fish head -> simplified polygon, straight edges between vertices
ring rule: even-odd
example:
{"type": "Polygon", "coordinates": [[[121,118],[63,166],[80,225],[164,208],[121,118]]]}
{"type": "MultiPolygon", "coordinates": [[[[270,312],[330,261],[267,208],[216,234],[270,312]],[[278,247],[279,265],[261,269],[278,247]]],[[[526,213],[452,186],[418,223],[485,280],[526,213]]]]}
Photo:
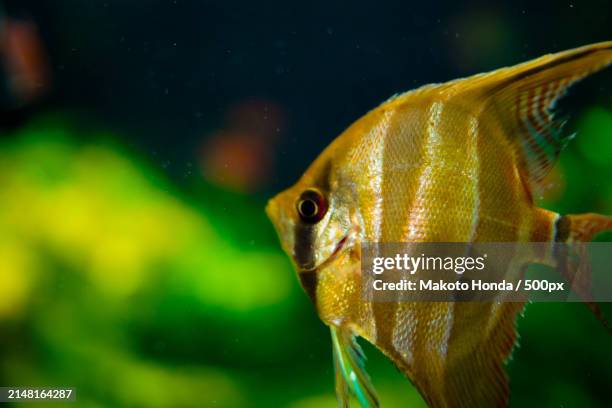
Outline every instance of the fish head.
{"type": "Polygon", "coordinates": [[[361,297],[361,243],[366,240],[368,208],[374,201],[379,200],[380,190],[372,186],[369,179],[377,167],[372,165],[366,153],[376,145],[368,135],[377,134],[375,130],[384,118],[384,110],[375,109],[354,123],[334,140],[310,166],[296,183],[270,200],[266,210],[278,233],[282,247],[293,262],[302,286],[315,305],[320,318],[327,324],[335,325],[352,320],[361,297]]]}
{"type": "Polygon", "coordinates": [[[266,211],[278,234],[283,249],[292,260],[303,287],[314,301],[317,275],[323,271],[346,269],[347,263],[354,260],[354,256],[346,256],[354,252],[356,232],[359,230],[355,215],[356,207],[351,201],[353,196],[350,181],[343,177],[341,167],[334,164],[338,162],[332,153],[338,150],[328,148],[309,168],[296,184],[272,198],[266,207],[266,211]]]}
{"type": "Polygon", "coordinates": [[[328,261],[345,245],[352,228],[349,208],[345,205],[340,192],[338,183],[334,176],[332,165],[328,161],[320,168],[314,164],[305,175],[296,184],[269,200],[266,211],[278,234],[283,248],[293,261],[298,272],[309,272],[319,268],[328,261]]]}

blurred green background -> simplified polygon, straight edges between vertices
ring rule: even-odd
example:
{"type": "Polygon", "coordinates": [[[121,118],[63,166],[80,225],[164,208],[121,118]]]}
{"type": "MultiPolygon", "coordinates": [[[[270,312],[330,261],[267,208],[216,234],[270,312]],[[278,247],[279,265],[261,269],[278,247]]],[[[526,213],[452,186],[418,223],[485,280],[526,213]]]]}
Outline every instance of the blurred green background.
{"type": "MultiPolygon", "coordinates": [[[[0,386],[74,386],[78,407],[335,407],[330,338],[301,289],[263,210],[267,198],[297,179],[317,153],[351,122],[390,95],[429,82],[437,82],[517,62],[545,53],[612,38],[610,6],[600,2],[523,4],[515,2],[492,7],[482,3],[405,4],[334,6],[316,5],[300,11],[282,1],[261,6],[207,2],[152,1],[145,7],[118,1],[1,1],[0,56],[3,62],[0,125],[0,386]]],[[[582,304],[530,304],[518,321],[520,340],[509,364],[512,406],[574,407],[611,405],[612,354],[610,336],[582,304]]],[[[595,212],[612,215],[612,70],[581,83],[560,106],[562,113],[573,113],[566,131],[578,133],[551,174],[548,193],[538,199],[544,207],[564,213],[595,212]]],[[[415,389],[378,351],[364,343],[370,373],[384,407],[425,406],[415,389]]],[[[612,319],[612,308],[606,303],[604,310],[612,319]]]]}

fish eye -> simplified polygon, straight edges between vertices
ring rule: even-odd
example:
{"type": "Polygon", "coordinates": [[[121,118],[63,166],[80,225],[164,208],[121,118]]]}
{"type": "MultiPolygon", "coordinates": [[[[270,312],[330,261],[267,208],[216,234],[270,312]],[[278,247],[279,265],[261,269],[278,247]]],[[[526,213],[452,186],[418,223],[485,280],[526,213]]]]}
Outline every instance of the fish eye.
{"type": "Polygon", "coordinates": [[[317,190],[309,189],[302,193],[297,203],[296,208],[301,220],[307,223],[315,223],[321,220],[325,215],[327,211],[327,203],[324,196],[317,190]]]}

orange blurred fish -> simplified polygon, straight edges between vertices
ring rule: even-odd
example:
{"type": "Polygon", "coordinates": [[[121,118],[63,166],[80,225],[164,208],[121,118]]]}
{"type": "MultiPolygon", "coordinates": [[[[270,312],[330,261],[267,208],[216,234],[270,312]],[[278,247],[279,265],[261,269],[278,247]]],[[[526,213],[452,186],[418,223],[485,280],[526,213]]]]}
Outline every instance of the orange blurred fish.
{"type": "Polygon", "coordinates": [[[11,90],[20,103],[28,103],[33,101],[44,94],[50,84],[50,76],[46,56],[36,26],[33,22],[10,19],[0,16],[0,54],[3,58],[11,90]]]}
{"type": "Polygon", "coordinates": [[[612,42],[605,42],[543,57],[516,66],[442,84],[430,85],[393,97],[354,123],[325,149],[294,186],[271,199],[266,209],[278,232],[283,248],[293,260],[303,287],[314,302],[321,320],[331,328],[336,374],[336,392],[340,406],[347,407],[352,393],[364,407],[378,406],[376,395],[363,366],[363,356],[355,338],[361,336],[380,348],[417,387],[428,404],[435,407],[472,407],[508,405],[508,380],[503,366],[516,340],[515,320],[524,303],[465,302],[461,303],[368,302],[361,297],[360,242],[573,242],[590,240],[596,233],[612,228],[612,218],[596,214],[562,215],[534,206],[533,195],[570,137],[561,133],[562,123],[553,117],[554,105],[572,84],[612,63],[612,42]]]}

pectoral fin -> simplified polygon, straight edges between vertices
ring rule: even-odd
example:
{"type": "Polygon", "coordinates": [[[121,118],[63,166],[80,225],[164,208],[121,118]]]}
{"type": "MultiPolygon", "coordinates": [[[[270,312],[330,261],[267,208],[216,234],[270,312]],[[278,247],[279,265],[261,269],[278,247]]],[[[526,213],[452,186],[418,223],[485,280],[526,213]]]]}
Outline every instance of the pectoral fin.
{"type": "Polygon", "coordinates": [[[347,329],[331,327],[331,331],[336,379],[336,394],[338,401],[339,407],[346,408],[350,407],[350,395],[354,395],[363,408],[379,407],[378,399],[369,377],[365,370],[365,356],[361,348],[357,342],[354,334],[347,329]]]}

